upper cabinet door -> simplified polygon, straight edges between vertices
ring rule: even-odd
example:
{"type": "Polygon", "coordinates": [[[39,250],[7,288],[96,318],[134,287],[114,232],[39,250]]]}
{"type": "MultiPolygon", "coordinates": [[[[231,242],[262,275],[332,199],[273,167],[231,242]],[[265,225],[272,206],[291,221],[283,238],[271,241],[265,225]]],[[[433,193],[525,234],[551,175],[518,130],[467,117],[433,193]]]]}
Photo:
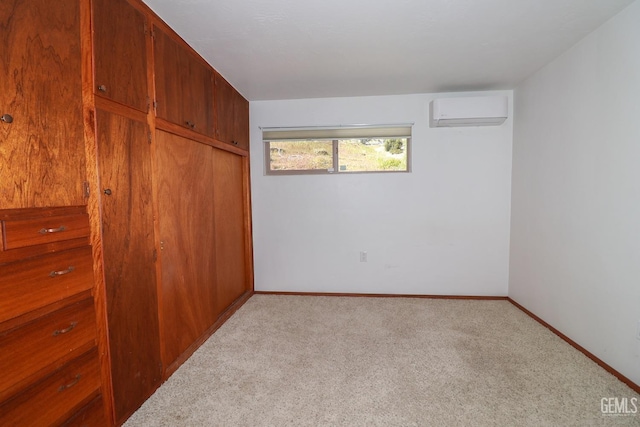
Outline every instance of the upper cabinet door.
{"type": "Polygon", "coordinates": [[[234,139],[238,147],[249,150],[249,102],[238,92],[234,90],[234,139]]]}
{"type": "Polygon", "coordinates": [[[140,11],[124,0],[93,0],[94,51],[95,69],[95,94],[102,96],[144,112],[148,112],[147,61],[145,35],[146,31],[146,18],[140,11]]]}
{"type": "Polygon", "coordinates": [[[85,178],[85,164],[83,130],[81,62],[79,4],[78,0],[64,1],[38,0],[3,0],[0,9],[0,141],[0,207],[5,208],[19,208],[85,204],[83,193],[83,182],[85,178]]]}
{"type": "Polygon", "coordinates": [[[158,117],[205,135],[214,137],[213,116],[213,107],[211,97],[213,90],[213,70],[176,40],[158,28],[154,27],[155,84],[157,107],[156,113],[158,117]]]}
{"type": "Polygon", "coordinates": [[[219,74],[215,72],[215,90],[214,94],[215,110],[215,119],[216,139],[223,142],[234,145],[247,150],[249,149],[249,102],[238,92],[219,74]]]}

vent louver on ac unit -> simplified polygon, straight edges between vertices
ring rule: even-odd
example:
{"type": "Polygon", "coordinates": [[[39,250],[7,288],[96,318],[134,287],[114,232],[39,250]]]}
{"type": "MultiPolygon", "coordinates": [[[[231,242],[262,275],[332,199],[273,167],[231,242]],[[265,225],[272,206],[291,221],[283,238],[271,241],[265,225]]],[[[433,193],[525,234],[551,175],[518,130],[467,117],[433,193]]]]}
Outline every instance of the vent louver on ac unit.
{"type": "Polygon", "coordinates": [[[508,98],[505,96],[484,96],[478,97],[442,98],[433,100],[430,105],[430,127],[485,126],[492,126],[501,125],[506,119],[508,115],[508,98]]]}

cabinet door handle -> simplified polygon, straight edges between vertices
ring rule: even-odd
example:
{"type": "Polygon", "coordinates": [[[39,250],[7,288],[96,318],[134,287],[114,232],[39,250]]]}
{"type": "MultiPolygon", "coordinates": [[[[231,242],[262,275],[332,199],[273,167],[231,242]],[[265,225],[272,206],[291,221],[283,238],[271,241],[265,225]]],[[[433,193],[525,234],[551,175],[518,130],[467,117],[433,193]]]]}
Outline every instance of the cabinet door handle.
{"type": "Polygon", "coordinates": [[[1,121],[7,123],[12,123],[13,121],[13,117],[9,114],[3,114],[0,118],[1,121]]]}
{"type": "Polygon", "coordinates": [[[55,228],[43,228],[40,230],[39,231],[40,234],[45,234],[61,232],[66,230],[66,228],[63,224],[62,226],[55,228]]]}
{"type": "Polygon", "coordinates": [[[185,121],[186,125],[192,129],[195,129],[195,123],[190,121],[185,121]]]}
{"type": "Polygon", "coordinates": [[[53,332],[53,336],[56,336],[68,333],[69,332],[75,328],[78,322],[72,322],[67,328],[56,330],[53,332]]]}
{"type": "Polygon", "coordinates": [[[99,85],[98,88],[99,91],[105,93],[107,92],[107,87],[104,85],[99,85]]]}
{"type": "Polygon", "coordinates": [[[75,267],[73,266],[69,266],[67,269],[58,271],[50,271],[52,272],[48,275],[51,277],[56,277],[68,274],[75,270],[75,267]]]}
{"type": "Polygon", "coordinates": [[[107,189],[104,190],[103,193],[108,196],[110,196],[112,194],[112,190],[107,188],[107,189]]]}
{"type": "Polygon", "coordinates": [[[81,375],[79,374],[77,374],[72,382],[69,383],[61,386],[58,388],[58,392],[61,392],[66,390],[74,386],[80,381],[81,375]]]}

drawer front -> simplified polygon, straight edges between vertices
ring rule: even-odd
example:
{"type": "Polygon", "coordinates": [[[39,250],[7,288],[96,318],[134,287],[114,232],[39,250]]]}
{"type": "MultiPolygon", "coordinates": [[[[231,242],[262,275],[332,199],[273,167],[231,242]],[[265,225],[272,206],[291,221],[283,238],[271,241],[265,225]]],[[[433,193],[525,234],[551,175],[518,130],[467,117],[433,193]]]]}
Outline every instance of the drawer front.
{"type": "Polygon", "coordinates": [[[100,393],[100,372],[97,349],[94,349],[77,359],[69,363],[54,374],[43,380],[14,398],[0,405],[0,425],[13,426],[42,426],[56,424],[71,417],[81,406],[87,403],[100,393]]]}
{"type": "Polygon", "coordinates": [[[17,328],[4,333],[0,334],[0,366],[5,368],[0,378],[0,400],[8,396],[16,385],[29,381],[36,376],[40,377],[46,375],[83,349],[87,350],[96,345],[96,321],[93,300],[89,299],[62,309],[17,328]]]}
{"type": "Polygon", "coordinates": [[[80,248],[56,253],[0,266],[0,323],[30,311],[61,300],[93,287],[93,276],[91,247],[87,246],[80,248]]]}
{"type": "Polygon", "coordinates": [[[7,220],[3,221],[3,230],[4,250],[7,250],[36,245],[73,239],[88,236],[90,232],[88,214],[77,214],[79,215],[56,216],[47,218],[43,218],[23,220],[7,220]]]}
{"type": "Polygon", "coordinates": [[[79,411],[71,418],[62,424],[62,427],[102,427],[107,425],[104,409],[102,396],[99,396],[79,411]]]}

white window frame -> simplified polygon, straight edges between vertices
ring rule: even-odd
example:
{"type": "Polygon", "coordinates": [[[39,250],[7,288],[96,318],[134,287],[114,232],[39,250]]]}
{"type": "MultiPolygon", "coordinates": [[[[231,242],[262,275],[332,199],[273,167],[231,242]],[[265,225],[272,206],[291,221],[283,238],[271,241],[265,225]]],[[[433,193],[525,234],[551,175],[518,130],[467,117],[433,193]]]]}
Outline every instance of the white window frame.
{"type": "Polygon", "coordinates": [[[330,175],[368,173],[411,173],[411,139],[413,122],[409,124],[377,125],[357,125],[322,127],[307,127],[273,128],[267,127],[261,128],[263,132],[265,175],[330,175]],[[343,139],[359,139],[362,138],[399,138],[406,139],[406,162],[407,166],[406,170],[343,171],[339,171],[339,141],[343,139]],[[304,140],[315,141],[323,140],[332,141],[332,169],[281,170],[271,170],[271,151],[270,142],[275,141],[288,141],[300,141],[304,140]]]}

